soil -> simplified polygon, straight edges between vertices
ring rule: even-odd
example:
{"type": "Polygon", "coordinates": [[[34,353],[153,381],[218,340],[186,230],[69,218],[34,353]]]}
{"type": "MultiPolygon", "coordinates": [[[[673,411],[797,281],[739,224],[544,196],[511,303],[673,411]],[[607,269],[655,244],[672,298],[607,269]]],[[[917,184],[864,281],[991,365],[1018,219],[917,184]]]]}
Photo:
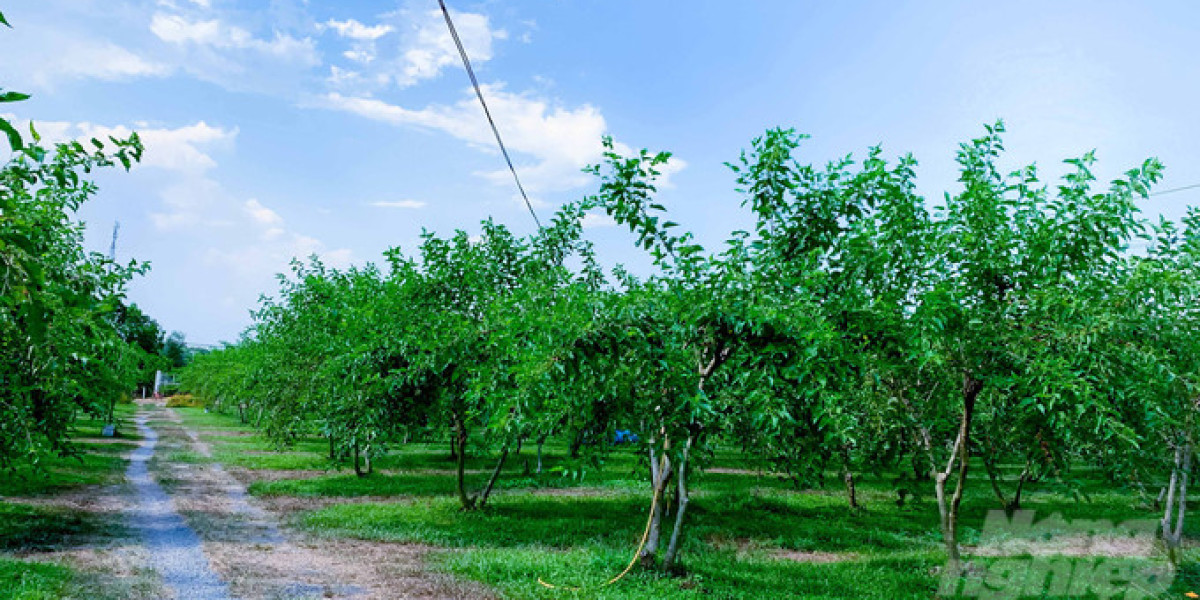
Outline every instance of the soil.
{"type": "MultiPolygon", "coordinates": [[[[28,558],[66,563],[82,570],[99,597],[143,600],[154,598],[272,600],[347,598],[363,600],[492,598],[492,594],[477,584],[459,581],[429,569],[425,559],[433,549],[422,545],[318,537],[283,526],[279,516],[338,503],[391,501],[395,498],[251,498],[246,492],[245,481],[283,477],[283,473],[224,468],[216,462],[176,462],[171,457],[189,454],[212,458],[211,449],[196,432],[186,428],[178,414],[161,403],[146,402],[139,407],[137,418],[142,441],[130,444],[128,483],[34,498],[5,498],[9,501],[65,508],[94,516],[98,522],[115,525],[104,532],[64,539],[60,546],[23,553],[28,558]]],[[[291,472],[293,477],[313,476],[317,473],[291,472]]]]}

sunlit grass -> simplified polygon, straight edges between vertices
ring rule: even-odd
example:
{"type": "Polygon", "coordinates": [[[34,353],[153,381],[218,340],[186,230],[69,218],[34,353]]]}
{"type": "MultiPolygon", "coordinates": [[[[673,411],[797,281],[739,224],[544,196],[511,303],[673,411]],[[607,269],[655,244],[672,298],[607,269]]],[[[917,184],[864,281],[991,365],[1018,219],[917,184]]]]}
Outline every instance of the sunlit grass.
{"type": "MultiPolygon", "coordinates": [[[[281,451],[259,436],[205,435],[204,431],[227,430],[253,431],[232,417],[188,409],[180,411],[212,447],[218,459],[237,465],[284,470],[328,470],[326,474],[307,472],[300,478],[253,482],[249,489],[254,495],[358,499],[371,496],[371,501],[338,504],[293,515],[294,524],[318,535],[431,545],[440,548],[430,559],[436,568],[485,583],[510,598],[931,598],[939,586],[938,568],[945,562],[931,483],[892,473],[859,476],[858,497],[866,508],[850,510],[839,477],[830,472],[826,489],[797,489],[791,481],[768,473],[734,448],[718,450],[714,464],[737,472],[697,473],[683,549],[683,577],[664,577],[635,568],[625,580],[612,587],[596,588],[628,565],[644,526],[650,498],[644,467],[626,448],[614,449],[601,469],[590,469],[584,478],[560,476],[553,468],[568,463],[566,445],[559,439],[544,446],[545,471],[540,475],[528,472],[533,452],[529,447],[507,463],[486,511],[464,512],[455,497],[454,466],[445,444],[409,444],[375,460],[376,474],[362,478],[328,460],[325,439],[304,440],[281,451]],[[785,552],[825,553],[833,562],[808,562],[786,558],[785,552]],[[586,589],[582,592],[546,589],[537,578],[586,589]],[[909,490],[905,503],[898,503],[897,486],[909,490]]],[[[1160,516],[1131,490],[1097,479],[1072,488],[1052,481],[1027,486],[1023,507],[1037,511],[1039,520],[1056,513],[1068,520],[1156,519],[1160,516]]],[[[984,518],[999,505],[979,468],[963,501],[961,540],[968,549],[978,542],[984,518]]],[[[472,456],[468,461],[468,481],[473,490],[482,485],[494,464],[494,456],[472,456]]],[[[1200,581],[1190,565],[1182,571],[1167,597],[1177,597],[1200,581]]],[[[1193,518],[1186,527],[1190,536],[1200,536],[1200,524],[1193,518]]]]}

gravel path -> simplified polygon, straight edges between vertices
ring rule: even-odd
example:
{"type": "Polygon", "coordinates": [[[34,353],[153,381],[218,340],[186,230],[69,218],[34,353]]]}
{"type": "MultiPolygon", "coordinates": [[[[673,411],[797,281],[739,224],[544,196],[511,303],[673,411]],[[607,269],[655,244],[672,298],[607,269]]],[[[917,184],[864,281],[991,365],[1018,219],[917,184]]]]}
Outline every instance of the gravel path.
{"type": "Polygon", "coordinates": [[[142,534],[151,558],[151,563],[178,599],[197,600],[231,600],[227,587],[211,568],[198,535],[185,522],[164,490],[148,472],[148,462],[154,454],[158,439],[157,433],[146,424],[147,416],[143,413],[136,417],[137,428],[144,439],[132,454],[126,476],[137,492],[137,504],[132,523],[142,534]]]}

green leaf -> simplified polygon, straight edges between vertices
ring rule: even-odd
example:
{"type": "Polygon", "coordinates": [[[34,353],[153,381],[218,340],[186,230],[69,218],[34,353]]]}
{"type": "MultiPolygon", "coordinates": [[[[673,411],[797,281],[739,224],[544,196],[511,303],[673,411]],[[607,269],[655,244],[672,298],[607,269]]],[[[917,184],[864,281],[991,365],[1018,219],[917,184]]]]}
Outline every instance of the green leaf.
{"type": "Polygon", "coordinates": [[[15,152],[24,146],[22,138],[20,134],[6,119],[0,118],[0,128],[6,135],[9,141],[10,149],[15,152]]]}
{"type": "Polygon", "coordinates": [[[31,96],[28,94],[12,91],[0,93],[0,103],[4,103],[21,101],[29,99],[31,96]]]}
{"type": "Polygon", "coordinates": [[[2,24],[11,28],[11,26],[4,16],[2,12],[0,12],[0,24],[2,24]]]}

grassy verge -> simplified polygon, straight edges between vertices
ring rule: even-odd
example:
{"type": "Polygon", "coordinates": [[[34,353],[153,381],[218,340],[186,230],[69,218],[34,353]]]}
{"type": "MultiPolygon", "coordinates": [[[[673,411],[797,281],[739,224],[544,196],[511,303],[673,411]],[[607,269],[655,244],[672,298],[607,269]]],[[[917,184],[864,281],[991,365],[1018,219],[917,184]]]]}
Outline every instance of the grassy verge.
{"type": "MultiPolygon", "coordinates": [[[[216,435],[217,430],[250,431],[231,417],[181,409],[190,426],[198,427],[219,460],[254,469],[331,469],[328,473],[304,473],[302,478],[257,481],[250,486],[251,494],[308,498],[372,498],[371,502],[341,503],[293,515],[295,524],[318,535],[432,545],[434,568],[485,583],[509,598],[697,599],[702,598],[931,598],[937,593],[943,556],[931,482],[897,481],[897,473],[861,477],[858,493],[866,509],[850,511],[836,474],[828,474],[828,489],[794,489],[790,481],[758,473],[758,466],[733,450],[721,450],[715,458],[722,471],[697,475],[683,551],[684,577],[664,577],[636,569],[616,586],[597,587],[626,567],[635,549],[649,509],[648,486],[635,458],[625,451],[610,456],[603,470],[590,472],[583,480],[525,471],[530,449],[508,463],[487,511],[462,512],[453,497],[454,481],[446,446],[439,444],[410,444],[376,460],[379,473],[363,479],[331,467],[323,440],[307,440],[280,453],[256,435],[216,435]],[[584,591],[545,588],[537,579],[557,584],[584,587],[584,591]],[[905,502],[898,502],[897,485],[910,491],[905,502]]],[[[1028,486],[1024,504],[1042,519],[1058,513],[1065,521],[1155,519],[1159,516],[1131,491],[1106,481],[1086,479],[1074,487],[1051,483],[1028,486]]],[[[978,543],[987,512],[998,507],[985,479],[974,477],[963,505],[961,540],[967,547],[978,543]]],[[[1072,567],[1088,573],[1105,566],[1141,572],[1161,562],[1138,558],[1088,558],[1070,559],[1072,567]]],[[[1200,585],[1195,567],[1188,563],[1163,598],[1178,598],[1200,585]]],[[[473,485],[483,482],[492,463],[487,457],[472,457],[468,464],[473,485]]],[[[560,442],[545,446],[545,468],[567,464],[565,446],[560,442]]],[[[1044,598],[1089,597],[1086,585],[1044,598]]],[[[1200,537],[1200,521],[1193,519],[1187,525],[1188,537],[1200,537]]],[[[1079,534],[1068,527],[1054,534],[1079,534]]]]}
{"type": "Polygon", "coordinates": [[[77,598],[118,598],[121,587],[104,586],[91,574],[81,572],[68,565],[37,561],[38,554],[91,543],[125,534],[123,526],[88,513],[41,502],[57,495],[121,482],[127,462],[123,454],[133,449],[139,438],[131,420],[136,407],[123,403],[117,407],[118,435],[109,439],[101,436],[104,423],[96,419],[82,419],[75,423],[73,434],[74,452],[68,455],[44,457],[35,465],[23,464],[0,477],[0,598],[22,600],[77,598]]]}
{"type": "Polygon", "coordinates": [[[71,569],[60,565],[40,563],[11,559],[0,555],[0,598],[16,600],[49,600],[69,597],[77,574],[71,569]]]}

